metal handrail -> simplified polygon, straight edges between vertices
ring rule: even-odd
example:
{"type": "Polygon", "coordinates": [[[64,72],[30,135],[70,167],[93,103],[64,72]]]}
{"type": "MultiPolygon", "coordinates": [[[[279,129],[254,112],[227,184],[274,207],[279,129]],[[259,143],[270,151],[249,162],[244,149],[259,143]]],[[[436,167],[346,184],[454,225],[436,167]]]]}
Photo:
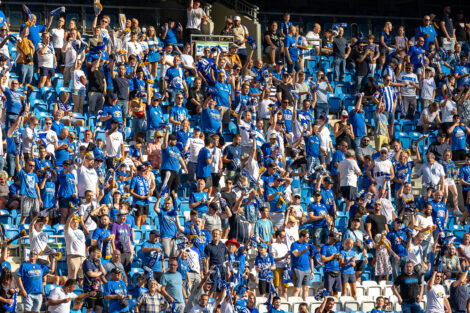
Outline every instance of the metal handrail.
{"type": "Polygon", "coordinates": [[[224,0],[223,2],[230,6],[236,11],[248,16],[254,20],[257,20],[258,18],[259,11],[259,7],[247,1],[243,0],[224,0]]]}

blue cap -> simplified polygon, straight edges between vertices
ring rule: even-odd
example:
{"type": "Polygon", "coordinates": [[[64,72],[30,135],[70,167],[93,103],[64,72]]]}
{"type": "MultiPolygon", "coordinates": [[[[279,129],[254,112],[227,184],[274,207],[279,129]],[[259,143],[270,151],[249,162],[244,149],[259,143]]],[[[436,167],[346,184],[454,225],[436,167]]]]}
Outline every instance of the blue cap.
{"type": "Polygon", "coordinates": [[[152,97],[152,99],[161,99],[162,97],[162,95],[161,94],[157,92],[158,93],[154,93],[152,97]]]}
{"type": "Polygon", "coordinates": [[[116,170],[116,175],[119,176],[127,177],[128,175],[126,172],[118,170],[117,172],[116,170]]]}
{"type": "Polygon", "coordinates": [[[259,246],[260,247],[266,248],[267,250],[268,247],[266,243],[260,243],[259,246]]]}
{"type": "Polygon", "coordinates": [[[278,65],[284,65],[284,62],[281,60],[279,60],[275,63],[278,65]]]}
{"type": "Polygon", "coordinates": [[[195,130],[199,130],[200,132],[201,128],[198,126],[196,126],[192,129],[195,130]]]}

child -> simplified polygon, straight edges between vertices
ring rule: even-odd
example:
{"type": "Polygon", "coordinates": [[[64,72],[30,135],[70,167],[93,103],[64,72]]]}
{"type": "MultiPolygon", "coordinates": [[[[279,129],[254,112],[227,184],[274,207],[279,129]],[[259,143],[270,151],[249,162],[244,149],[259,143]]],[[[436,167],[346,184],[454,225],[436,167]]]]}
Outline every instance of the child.
{"type": "Polygon", "coordinates": [[[377,234],[374,239],[376,246],[376,254],[372,262],[373,266],[375,265],[375,275],[379,277],[379,281],[383,280],[387,280],[392,271],[391,263],[390,261],[389,252],[395,259],[400,260],[399,256],[395,253],[393,251],[391,248],[390,242],[384,238],[385,234],[377,234]]]}
{"type": "Polygon", "coordinates": [[[267,279],[273,279],[273,271],[276,268],[273,256],[267,253],[267,243],[261,243],[258,247],[258,254],[255,260],[255,265],[256,271],[260,274],[258,275],[259,281],[259,292],[261,296],[267,296],[270,288],[270,284],[267,279]]]}
{"type": "Polygon", "coordinates": [[[354,299],[356,299],[356,286],[355,263],[356,253],[352,250],[354,243],[353,239],[349,238],[343,242],[343,250],[341,250],[341,258],[342,262],[340,262],[341,277],[342,285],[342,296],[346,296],[347,288],[348,283],[351,290],[351,294],[354,299]]]}
{"type": "Polygon", "coordinates": [[[367,38],[369,44],[365,47],[365,51],[369,51],[369,55],[367,56],[367,60],[369,68],[369,77],[374,77],[376,68],[376,61],[380,56],[379,47],[374,42],[375,38],[373,34],[369,34],[367,38]]]}
{"type": "Polygon", "coordinates": [[[452,152],[449,148],[444,151],[444,160],[441,161],[443,168],[444,166],[445,178],[445,184],[444,189],[443,202],[446,203],[450,192],[452,195],[452,202],[454,207],[453,211],[455,215],[462,215],[463,213],[459,210],[458,205],[458,194],[456,185],[454,179],[457,175],[457,169],[452,158],[452,152]]]}
{"type": "MultiPolygon", "coordinates": [[[[41,194],[41,198],[43,202],[43,207],[42,211],[50,211],[51,208],[55,206],[56,186],[55,182],[56,180],[56,172],[51,170],[47,170],[40,185],[41,194]]],[[[49,217],[50,213],[45,216],[44,220],[44,224],[49,224],[49,217]]]]}
{"type": "Polygon", "coordinates": [[[148,291],[149,290],[145,287],[147,283],[147,281],[144,274],[141,274],[136,278],[137,282],[137,288],[135,289],[136,295],[135,299],[139,298],[140,296],[148,291]]]}
{"type": "Polygon", "coordinates": [[[183,279],[183,285],[186,290],[187,290],[187,285],[186,285],[189,280],[189,276],[188,271],[189,273],[189,267],[187,261],[188,255],[188,251],[186,250],[181,250],[177,259],[178,263],[178,271],[181,275],[183,279]]]}
{"type": "Polygon", "coordinates": [[[385,308],[384,302],[384,298],[382,296],[378,296],[376,300],[376,307],[369,313],[383,313],[385,308]]]}

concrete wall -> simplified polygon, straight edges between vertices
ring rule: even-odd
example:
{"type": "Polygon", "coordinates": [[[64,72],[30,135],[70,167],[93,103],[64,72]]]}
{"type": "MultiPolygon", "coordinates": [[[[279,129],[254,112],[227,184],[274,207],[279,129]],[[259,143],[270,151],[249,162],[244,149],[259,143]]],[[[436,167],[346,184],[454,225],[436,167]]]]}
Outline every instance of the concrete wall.
{"type": "MultiPolygon", "coordinates": [[[[237,15],[241,17],[241,22],[248,30],[251,36],[256,39],[258,43],[262,42],[261,24],[246,16],[239,14],[235,11],[216,1],[212,6],[210,15],[211,19],[214,24],[213,33],[214,35],[218,35],[225,25],[225,21],[227,17],[233,17],[237,15]]],[[[253,59],[261,58],[261,45],[262,44],[258,44],[257,51],[255,51],[253,59]]]]}

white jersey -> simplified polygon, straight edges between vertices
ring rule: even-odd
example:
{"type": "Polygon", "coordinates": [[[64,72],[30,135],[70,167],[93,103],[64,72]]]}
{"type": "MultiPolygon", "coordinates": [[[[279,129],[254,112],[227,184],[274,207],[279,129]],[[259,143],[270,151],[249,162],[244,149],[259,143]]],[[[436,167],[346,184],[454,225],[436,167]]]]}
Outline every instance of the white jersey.
{"type": "Polygon", "coordinates": [[[445,290],[443,286],[441,285],[433,285],[433,287],[432,288],[427,290],[427,303],[425,312],[428,313],[444,313],[444,306],[445,290]]]}
{"type": "MultiPolygon", "coordinates": [[[[32,231],[31,231],[29,236],[30,238],[30,245],[31,243],[30,249],[38,252],[39,253],[45,250],[48,243],[48,234],[44,232],[43,231],[39,232],[33,227],[32,231]]],[[[43,260],[48,261],[48,256],[46,255],[39,255],[39,257],[38,258],[43,260]]]]}
{"type": "Polygon", "coordinates": [[[121,156],[121,146],[124,142],[122,133],[118,131],[116,131],[106,136],[106,152],[108,157],[112,157],[121,156]]]}
{"type": "Polygon", "coordinates": [[[192,137],[193,138],[188,138],[185,148],[189,151],[189,162],[193,163],[197,163],[198,161],[198,156],[200,151],[204,146],[204,142],[205,141],[200,138],[196,138],[192,137]]]}
{"type": "Polygon", "coordinates": [[[219,148],[218,147],[214,147],[211,151],[213,158],[211,165],[211,173],[215,173],[213,174],[219,173],[219,168],[222,157],[222,150],[219,148]]]}
{"type": "Polygon", "coordinates": [[[50,32],[54,49],[61,49],[64,45],[64,40],[65,32],[63,28],[61,29],[53,28],[50,32]]]}
{"type": "Polygon", "coordinates": [[[91,190],[96,198],[96,192],[98,180],[98,176],[95,169],[93,168],[90,169],[84,166],[82,166],[78,169],[77,174],[78,178],[77,181],[79,197],[84,197],[84,195],[87,190],[91,190]]]}

